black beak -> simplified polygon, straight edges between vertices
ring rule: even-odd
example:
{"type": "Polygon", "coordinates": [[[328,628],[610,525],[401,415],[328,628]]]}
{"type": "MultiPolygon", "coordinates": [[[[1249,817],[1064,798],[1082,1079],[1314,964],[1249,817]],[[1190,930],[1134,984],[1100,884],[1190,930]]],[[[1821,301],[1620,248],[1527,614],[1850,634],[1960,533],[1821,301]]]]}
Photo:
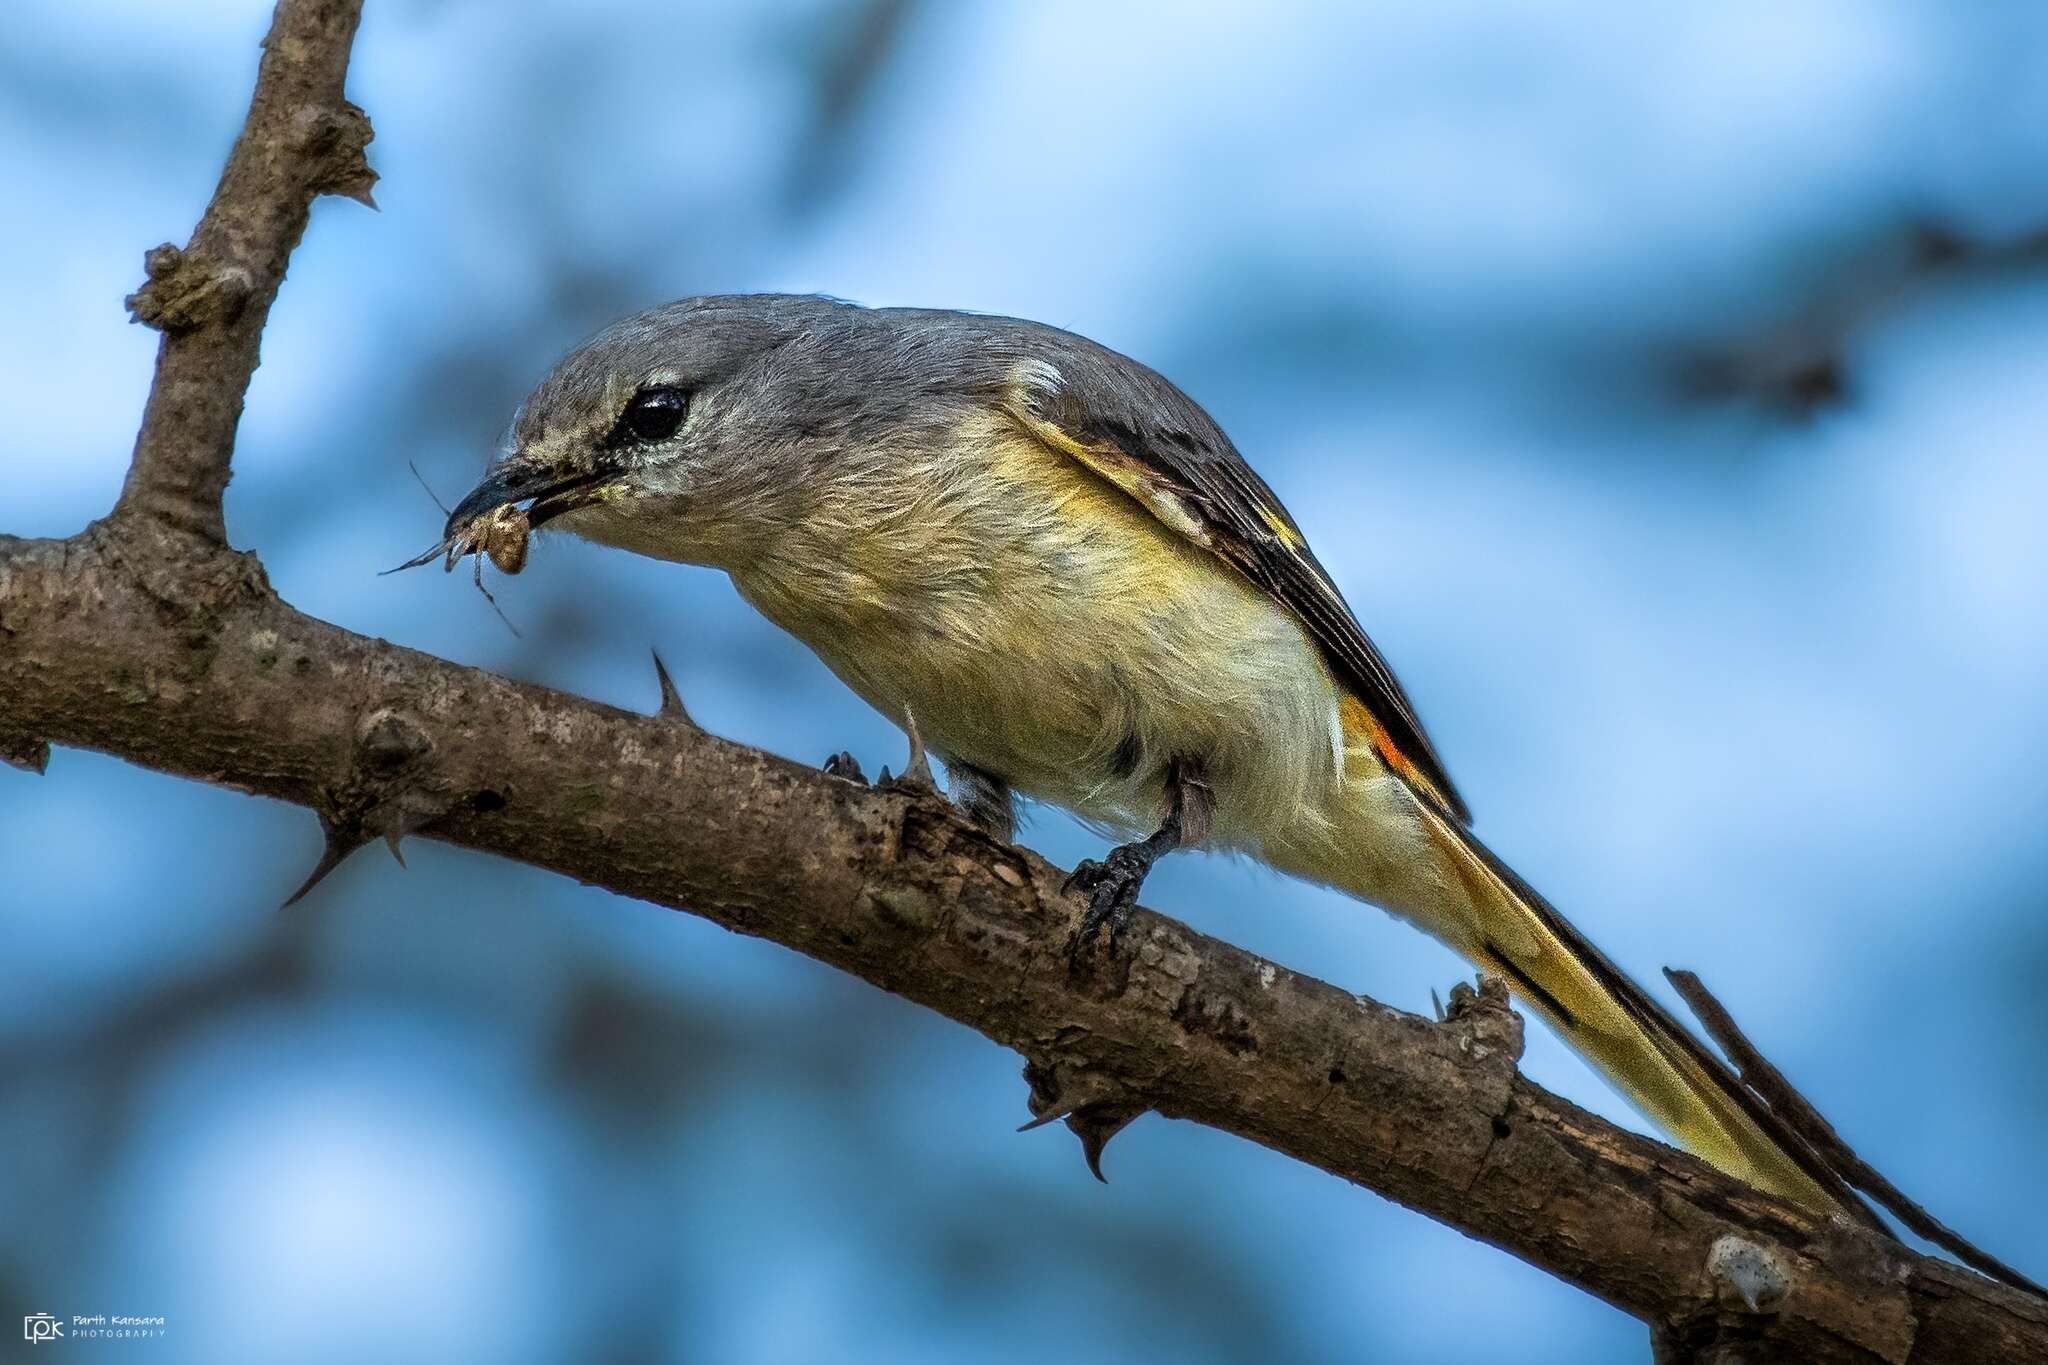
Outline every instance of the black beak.
{"type": "Polygon", "coordinates": [[[490,471],[449,514],[440,543],[387,573],[421,566],[445,555],[448,569],[464,554],[479,550],[479,544],[469,535],[470,527],[499,507],[532,499],[526,515],[529,529],[590,501],[594,488],[617,475],[617,470],[605,469],[567,476],[506,460],[490,471]]]}
{"type": "Polygon", "coordinates": [[[451,540],[458,532],[497,507],[520,500],[537,490],[538,481],[535,472],[523,470],[508,464],[502,464],[489,472],[450,512],[443,533],[451,540]]]}
{"type": "Polygon", "coordinates": [[[443,535],[449,539],[498,507],[532,498],[528,521],[534,527],[589,500],[588,491],[616,474],[612,469],[565,476],[548,471],[528,468],[507,461],[494,469],[451,511],[443,535]]]}

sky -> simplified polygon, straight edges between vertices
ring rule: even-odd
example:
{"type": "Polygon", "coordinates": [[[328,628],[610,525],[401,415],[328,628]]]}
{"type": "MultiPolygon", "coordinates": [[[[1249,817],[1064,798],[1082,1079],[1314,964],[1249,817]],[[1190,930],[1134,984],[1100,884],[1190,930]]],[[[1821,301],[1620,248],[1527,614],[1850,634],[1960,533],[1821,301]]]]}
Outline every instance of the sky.
{"type": "MultiPolygon", "coordinates": [[[[323,200],[278,301],[241,429],[227,522],[290,603],[350,629],[623,706],[653,709],[652,645],[708,729],[795,758],[901,765],[904,739],[712,574],[542,535],[524,575],[490,582],[516,637],[460,575],[376,575],[436,538],[440,513],[483,469],[518,401],[558,354],[614,317],[686,294],[776,289],[1020,314],[1083,332],[1160,368],[1210,409],[1286,501],[1416,701],[1485,838],[1639,980],[1692,967],[1870,1162],[1991,1252],[2044,1276],[2048,905],[2048,612],[2048,273],[2032,240],[2048,225],[2048,10],[2021,4],[892,5],[369,2],[348,88],[374,121],[378,211],[323,200]]],[[[1642,1327],[1572,1288],[1375,1196],[1218,1133],[1149,1116],[1115,1139],[1100,1187],[1061,1131],[1028,1133],[1017,1058],[962,1029],[778,948],[548,874],[415,838],[403,867],[371,848],[288,913],[277,908],[319,853],[310,814],[63,749],[42,778],[0,770],[0,921],[15,967],[0,1000],[0,1314],[164,1314],[163,1340],[67,1342],[73,1353],[180,1361],[988,1361],[1648,1359],[1642,1327]]],[[[68,536],[113,504],[146,391],[155,338],[123,315],[146,248],[190,233],[246,104],[264,5],[26,0],[0,53],[0,217],[18,262],[0,330],[0,532],[68,536]]],[[[1469,972],[1452,954],[1378,912],[1239,861],[1185,855],[1160,866],[1146,903],[1288,965],[1413,1011],[1469,972]]],[[[1524,1071],[1620,1123],[1638,1121],[1535,1023],[1524,1071]]],[[[1033,811],[1021,839],[1066,864],[1101,848],[1057,811],[1033,811]]]]}

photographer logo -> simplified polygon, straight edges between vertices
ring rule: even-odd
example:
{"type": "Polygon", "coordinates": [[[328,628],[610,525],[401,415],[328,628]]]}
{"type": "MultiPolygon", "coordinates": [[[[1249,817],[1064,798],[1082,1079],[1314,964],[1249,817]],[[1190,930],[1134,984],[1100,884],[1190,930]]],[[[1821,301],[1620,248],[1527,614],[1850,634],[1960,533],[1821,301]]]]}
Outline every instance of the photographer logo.
{"type": "Polygon", "coordinates": [[[104,1314],[73,1315],[66,1318],[44,1313],[36,1313],[23,1317],[23,1339],[33,1344],[64,1340],[147,1340],[164,1338],[168,1333],[167,1319],[162,1315],[104,1314]]]}

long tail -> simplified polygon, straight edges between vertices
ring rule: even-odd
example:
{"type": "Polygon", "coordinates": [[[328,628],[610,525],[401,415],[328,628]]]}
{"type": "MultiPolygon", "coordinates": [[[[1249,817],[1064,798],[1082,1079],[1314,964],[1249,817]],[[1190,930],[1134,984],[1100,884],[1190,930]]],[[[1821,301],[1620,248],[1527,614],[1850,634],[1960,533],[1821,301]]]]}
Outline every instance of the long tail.
{"type": "Polygon", "coordinates": [[[1806,1207],[1870,1216],[1828,1168],[1730,1073],[1729,1069],[1468,831],[1411,791],[1385,780],[1345,785],[1352,796],[1336,836],[1343,846],[1361,835],[1378,849],[1335,858],[1338,867],[1320,869],[1320,878],[1415,921],[1484,969],[1505,977],[1514,993],[1539,1012],[1643,1113],[1684,1147],[1730,1174],[1806,1207]],[[1366,833],[1389,828],[1390,817],[1422,834],[1410,857],[1388,857],[1387,846],[1366,833]]]}

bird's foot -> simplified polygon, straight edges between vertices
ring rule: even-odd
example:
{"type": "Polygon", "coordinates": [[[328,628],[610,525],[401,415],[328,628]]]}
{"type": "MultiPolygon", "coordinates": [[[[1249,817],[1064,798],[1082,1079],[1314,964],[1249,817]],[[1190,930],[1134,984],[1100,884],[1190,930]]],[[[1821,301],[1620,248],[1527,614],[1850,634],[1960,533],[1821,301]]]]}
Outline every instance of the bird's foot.
{"type": "Polygon", "coordinates": [[[1110,948],[1114,951],[1127,928],[1142,885],[1158,855],[1148,840],[1116,847],[1102,860],[1086,859],[1076,865],[1063,887],[1063,892],[1079,889],[1088,895],[1089,906],[1069,947],[1069,959],[1077,958],[1104,926],[1108,926],[1110,948]]]}
{"type": "Polygon", "coordinates": [[[829,756],[822,766],[822,772],[826,775],[863,785],[867,785],[867,779],[858,761],[850,752],[840,751],[829,756]]]}

